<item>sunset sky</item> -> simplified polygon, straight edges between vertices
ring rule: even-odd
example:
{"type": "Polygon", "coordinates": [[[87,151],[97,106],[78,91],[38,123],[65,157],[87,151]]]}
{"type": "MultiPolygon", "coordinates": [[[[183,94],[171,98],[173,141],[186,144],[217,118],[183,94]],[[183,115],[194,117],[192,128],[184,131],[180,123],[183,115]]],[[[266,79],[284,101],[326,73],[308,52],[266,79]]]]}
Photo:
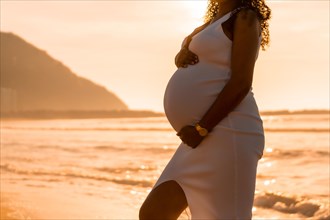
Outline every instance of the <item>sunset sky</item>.
{"type": "MultiPolygon", "coordinates": [[[[181,41],[203,22],[202,18],[206,8],[206,0],[192,1],[95,1],[23,1],[1,0],[1,31],[14,33],[43,50],[47,51],[49,55],[65,64],[75,73],[105,87],[119,96],[132,109],[149,109],[163,112],[163,96],[168,80],[175,71],[174,57],[180,49],[181,41]]],[[[284,1],[267,1],[272,10],[273,14],[270,24],[271,41],[270,48],[264,52],[260,52],[254,75],[253,90],[260,110],[329,108],[329,1],[306,0],[284,1]]]]}

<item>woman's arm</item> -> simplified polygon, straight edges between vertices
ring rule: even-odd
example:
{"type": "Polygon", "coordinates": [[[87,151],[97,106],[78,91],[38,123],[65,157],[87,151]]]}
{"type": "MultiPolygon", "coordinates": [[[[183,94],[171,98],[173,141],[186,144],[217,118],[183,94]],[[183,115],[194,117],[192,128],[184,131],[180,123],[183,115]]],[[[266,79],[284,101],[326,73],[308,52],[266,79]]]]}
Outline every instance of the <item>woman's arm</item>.
{"type": "Polygon", "coordinates": [[[256,56],[259,48],[258,44],[259,42],[260,25],[256,13],[249,9],[245,9],[238,13],[235,21],[232,48],[231,69],[232,71],[230,79],[219,95],[214,103],[201,120],[199,124],[203,127],[210,131],[238,105],[245,97],[248,93],[252,85],[254,68],[256,56]]]}
{"type": "MultiPolygon", "coordinates": [[[[231,77],[213,104],[202,118],[199,123],[200,126],[210,131],[223,119],[245,98],[251,87],[253,78],[253,74],[256,56],[258,49],[259,37],[261,28],[256,13],[249,9],[245,9],[238,13],[235,21],[233,38],[231,66],[232,73],[231,77]]],[[[190,146],[194,144],[195,148],[198,144],[195,140],[201,140],[198,138],[192,136],[199,135],[198,132],[193,132],[193,127],[185,126],[179,133],[181,139],[190,146]]]]}

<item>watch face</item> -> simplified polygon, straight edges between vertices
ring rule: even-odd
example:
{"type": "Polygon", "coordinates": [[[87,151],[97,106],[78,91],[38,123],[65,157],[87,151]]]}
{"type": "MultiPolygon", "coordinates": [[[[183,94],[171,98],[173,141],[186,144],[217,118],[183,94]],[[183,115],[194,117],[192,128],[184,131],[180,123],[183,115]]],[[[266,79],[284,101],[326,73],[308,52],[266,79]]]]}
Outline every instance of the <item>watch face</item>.
{"type": "Polygon", "coordinates": [[[209,133],[208,132],[205,128],[201,128],[199,131],[199,133],[201,136],[205,136],[209,133]]]}
{"type": "Polygon", "coordinates": [[[198,124],[196,124],[195,127],[199,134],[199,135],[204,137],[205,136],[208,134],[208,130],[202,127],[198,124]]]}

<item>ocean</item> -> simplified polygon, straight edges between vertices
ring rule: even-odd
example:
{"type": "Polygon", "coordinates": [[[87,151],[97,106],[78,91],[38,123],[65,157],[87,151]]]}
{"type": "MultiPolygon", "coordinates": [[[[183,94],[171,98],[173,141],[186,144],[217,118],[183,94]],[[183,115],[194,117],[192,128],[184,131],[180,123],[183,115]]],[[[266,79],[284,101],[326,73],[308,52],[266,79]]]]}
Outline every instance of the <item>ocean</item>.
{"type": "MultiPolygon", "coordinates": [[[[45,120],[1,120],[1,204],[3,216],[13,219],[138,219],[138,209],[176,149],[180,141],[165,117],[150,118],[85,119],[45,120]]],[[[288,114],[262,116],[265,132],[266,144],[263,158],[259,161],[253,215],[253,219],[330,219],[329,146],[330,141],[329,130],[329,114],[288,114]]],[[[179,218],[190,219],[189,208],[179,218]]]]}

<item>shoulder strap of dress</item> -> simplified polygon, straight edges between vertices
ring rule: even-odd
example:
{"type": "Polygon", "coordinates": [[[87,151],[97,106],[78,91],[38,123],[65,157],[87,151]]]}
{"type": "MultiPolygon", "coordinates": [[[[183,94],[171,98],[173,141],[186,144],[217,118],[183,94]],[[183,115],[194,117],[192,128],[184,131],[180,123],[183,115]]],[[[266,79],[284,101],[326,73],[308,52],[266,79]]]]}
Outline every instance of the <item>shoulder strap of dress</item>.
{"type": "MultiPolygon", "coordinates": [[[[210,21],[197,28],[189,35],[186,37],[186,41],[183,47],[188,48],[193,36],[203,30],[210,22],[210,21]]],[[[230,14],[230,15],[227,20],[234,16],[243,9],[248,8],[250,7],[247,6],[241,6],[233,10],[230,14]]]]}
{"type": "Polygon", "coordinates": [[[206,23],[205,23],[201,26],[195,29],[191,34],[186,37],[187,40],[184,46],[184,47],[188,48],[189,45],[192,39],[192,37],[201,31],[206,27],[207,27],[207,26],[210,22],[210,21],[206,23]]]}
{"type": "Polygon", "coordinates": [[[234,16],[239,12],[244,9],[250,8],[247,6],[241,6],[233,10],[230,14],[229,18],[227,20],[234,16]]]}

